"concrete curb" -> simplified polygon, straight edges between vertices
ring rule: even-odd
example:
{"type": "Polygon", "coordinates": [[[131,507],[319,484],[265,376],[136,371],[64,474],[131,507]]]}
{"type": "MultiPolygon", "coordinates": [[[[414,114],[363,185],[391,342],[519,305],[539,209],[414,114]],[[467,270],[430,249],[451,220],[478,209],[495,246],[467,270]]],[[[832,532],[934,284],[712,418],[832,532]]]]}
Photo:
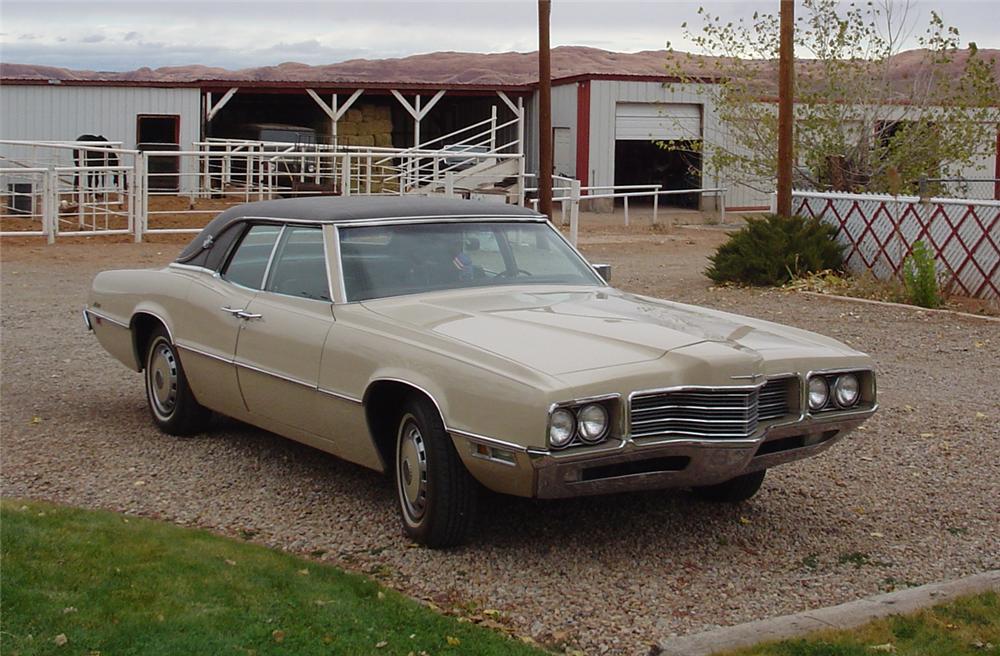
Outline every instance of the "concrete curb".
{"type": "Polygon", "coordinates": [[[925,308],[908,304],[884,301],[817,292],[806,290],[795,290],[799,293],[815,297],[841,301],[867,304],[904,309],[926,313],[946,314],[968,318],[985,320],[995,322],[1000,322],[1000,317],[996,317],[940,308],[925,308]]]}
{"type": "Polygon", "coordinates": [[[852,628],[891,615],[908,613],[962,596],[993,590],[1000,591],[1000,570],[993,570],[948,582],[929,584],[820,609],[728,627],[691,635],[667,639],[660,642],[663,656],[708,656],[717,652],[751,646],[759,643],[798,637],[815,631],[852,628]]]}

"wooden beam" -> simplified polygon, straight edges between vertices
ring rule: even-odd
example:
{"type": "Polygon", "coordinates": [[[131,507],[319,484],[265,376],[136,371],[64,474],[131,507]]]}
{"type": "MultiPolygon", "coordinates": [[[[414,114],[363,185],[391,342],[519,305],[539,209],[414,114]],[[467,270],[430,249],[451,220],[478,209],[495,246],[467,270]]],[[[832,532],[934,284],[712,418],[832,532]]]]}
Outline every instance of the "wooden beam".
{"type": "Polygon", "coordinates": [[[504,102],[516,116],[518,113],[518,107],[513,103],[505,92],[499,89],[496,93],[504,102]]]}
{"type": "Polygon", "coordinates": [[[211,95],[208,96],[207,111],[206,119],[209,123],[214,117],[229,101],[238,90],[238,87],[234,87],[229,89],[216,105],[211,105],[211,95]]]}
{"type": "Polygon", "coordinates": [[[792,209],[792,173],[794,161],[793,142],[794,107],[793,91],[794,79],[794,0],[781,0],[780,7],[779,85],[778,130],[777,191],[777,215],[790,216],[792,209]]]}

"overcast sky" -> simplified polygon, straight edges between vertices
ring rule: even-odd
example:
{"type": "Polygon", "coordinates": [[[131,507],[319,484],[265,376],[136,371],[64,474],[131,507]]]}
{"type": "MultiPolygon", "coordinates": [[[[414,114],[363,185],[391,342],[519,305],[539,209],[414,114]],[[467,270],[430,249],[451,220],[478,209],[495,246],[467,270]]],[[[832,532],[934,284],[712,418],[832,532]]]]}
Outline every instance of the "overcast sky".
{"type": "MultiPolygon", "coordinates": [[[[202,64],[233,69],[295,61],[318,65],[357,58],[386,58],[442,50],[486,52],[527,51],[536,49],[536,3],[532,0],[508,0],[501,2],[339,1],[286,2],[279,0],[228,2],[169,0],[27,0],[0,0],[0,61],[30,63],[82,69],[117,70],[175,65],[202,64]]],[[[668,41],[686,50],[681,23],[700,24],[696,13],[699,3],[727,20],[750,15],[756,10],[777,11],[778,0],[730,2],[635,2],[554,0],[551,25],[553,45],[582,45],[627,52],[663,48],[668,41]]],[[[915,0],[915,13],[922,32],[932,9],[938,11],[947,23],[959,28],[963,45],[973,40],[982,48],[1000,48],[1000,12],[994,0],[915,0]]]]}

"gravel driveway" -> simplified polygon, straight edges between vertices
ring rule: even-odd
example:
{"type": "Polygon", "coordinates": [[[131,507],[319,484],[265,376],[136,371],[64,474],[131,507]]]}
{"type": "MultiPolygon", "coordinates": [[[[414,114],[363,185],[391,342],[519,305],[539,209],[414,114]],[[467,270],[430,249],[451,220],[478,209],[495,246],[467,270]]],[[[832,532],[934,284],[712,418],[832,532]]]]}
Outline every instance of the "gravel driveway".
{"type": "Polygon", "coordinates": [[[568,643],[588,653],[643,654],[664,637],[842,602],[898,586],[926,583],[1000,567],[1000,401],[1000,324],[916,311],[854,304],[774,291],[710,290],[699,272],[719,231],[684,229],[670,235],[586,235],[584,249],[593,261],[611,261],[619,287],[698,303],[824,332],[873,354],[878,364],[882,410],[864,428],[819,458],[772,470],[760,495],[740,507],[709,505],[681,491],[545,502],[492,496],[485,500],[481,525],[472,545],[446,553],[416,548],[400,536],[391,486],[379,476],[308,448],[233,421],[220,421],[212,433],[188,439],[170,438],[153,428],[145,407],[140,377],[113,361],[83,329],[80,312],[91,277],[100,269],[165,264],[180,248],[179,244],[61,244],[51,247],[4,244],[2,259],[2,493],[158,517],[302,553],[376,576],[387,584],[441,606],[500,610],[500,622],[541,641],[568,643]]]}

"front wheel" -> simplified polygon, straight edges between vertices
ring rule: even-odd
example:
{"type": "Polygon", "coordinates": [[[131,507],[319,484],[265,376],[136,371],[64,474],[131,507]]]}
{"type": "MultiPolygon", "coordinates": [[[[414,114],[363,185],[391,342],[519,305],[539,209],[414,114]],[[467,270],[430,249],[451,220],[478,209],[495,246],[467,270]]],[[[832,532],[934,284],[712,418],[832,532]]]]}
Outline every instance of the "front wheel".
{"type": "Polygon", "coordinates": [[[210,417],[210,411],[198,403],[190,389],[175,347],[171,342],[166,329],[161,326],[154,330],[149,340],[146,351],[144,374],[147,401],[153,420],[162,431],[172,435],[187,435],[204,430],[210,417]]]}
{"type": "Polygon", "coordinates": [[[398,425],[395,456],[395,475],[399,506],[404,532],[413,540],[432,548],[442,548],[463,543],[473,522],[478,493],[477,483],[465,468],[452,443],[434,406],[425,400],[415,399],[406,403],[398,425]]]}
{"type": "Polygon", "coordinates": [[[715,485],[699,487],[694,488],[694,493],[705,500],[719,502],[738,503],[749,499],[755,495],[761,487],[766,474],[766,469],[739,476],[715,485]]]}

